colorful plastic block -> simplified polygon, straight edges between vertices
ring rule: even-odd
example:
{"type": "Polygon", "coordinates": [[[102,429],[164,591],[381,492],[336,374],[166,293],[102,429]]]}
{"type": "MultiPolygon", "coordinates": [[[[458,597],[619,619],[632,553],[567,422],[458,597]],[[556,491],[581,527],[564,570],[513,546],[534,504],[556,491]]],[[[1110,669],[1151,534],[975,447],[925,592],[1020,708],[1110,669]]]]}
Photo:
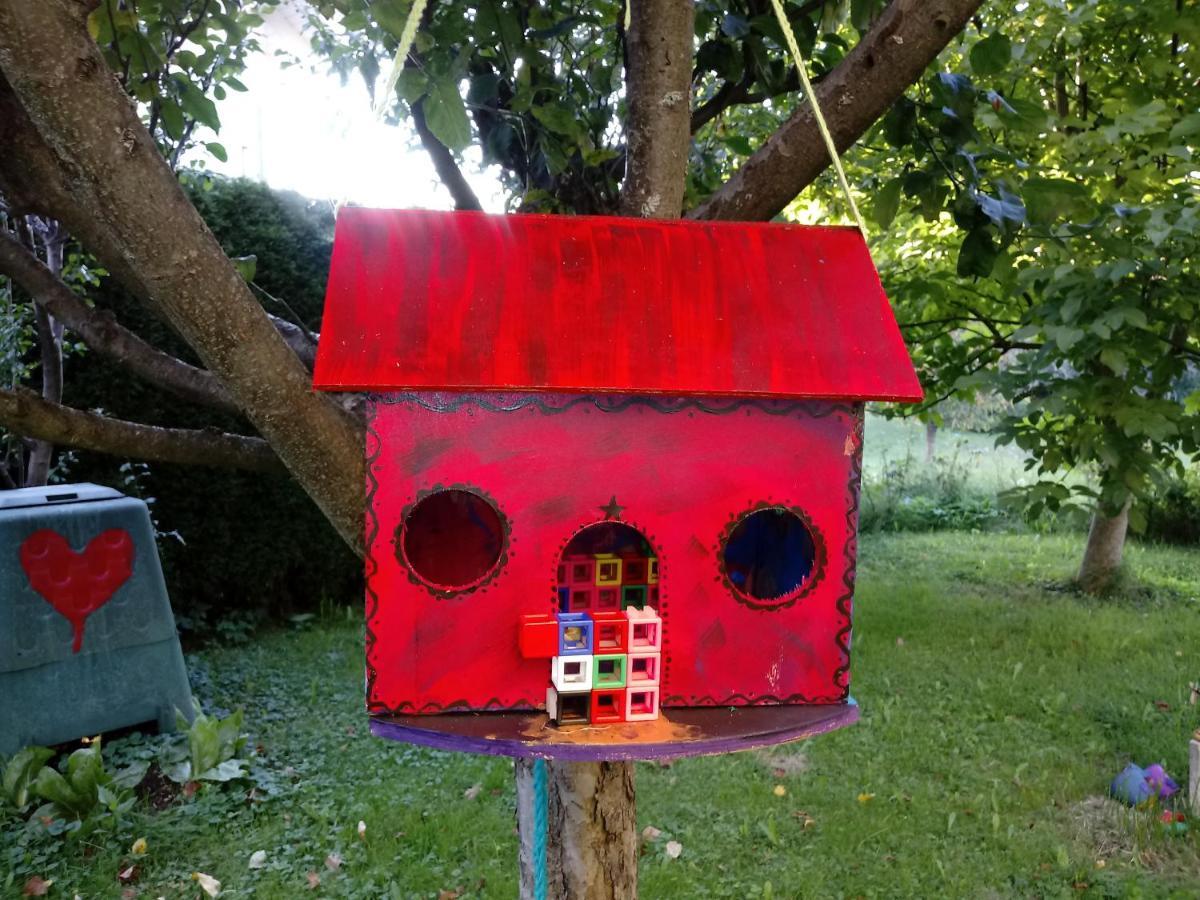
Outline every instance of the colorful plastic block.
{"type": "Polygon", "coordinates": [[[578,612],[560,613],[558,615],[558,654],[563,656],[570,655],[590,655],[593,651],[593,623],[588,613],[578,612]]]}
{"type": "Polygon", "coordinates": [[[551,682],[560,694],[587,692],[591,690],[593,685],[593,657],[589,655],[557,656],[552,658],[552,669],[551,682]]]}
{"type": "Polygon", "coordinates": [[[627,609],[631,607],[642,608],[646,606],[648,591],[647,586],[643,585],[627,585],[622,587],[621,592],[621,605],[622,609],[627,609]]]}
{"type": "Polygon", "coordinates": [[[560,693],[552,686],[547,689],[547,713],[550,719],[559,725],[588,724],[591,708],[591,693],[560,693]]]}
{"type": "Polygon", "coordinates": [[[552,658],[559,653],[559,627],[556,618],[549,614],[527,614],[520,617],[519,634],[519,648],[522,656],[527,659],[542,658],[552,658]]]}
{"type": "MultiPolygon", "coordinates": [[[[594,583],[594,561],[590,557],[572,556],[566,559],[566,566],[569,570],[570,584],[577,585],[590,585],[594,583]]],[[[565,579],[560,577],[560,583],[565,583],[565,579]]]]}
{"type": "Polygon", "coordinates": [[[591,695],[590,720],[592,724],[610,724],[624,721],[626,698],[626,692],[622,690],[594,690],[591,695]]]}
{"type": "Polygon", "coordinates": [[[655,720],[659,715],[659,689],[656,685],[651,687],[634,687],[626,689],[625,718],[629,722],[655,720]]]}
{"type": "Polygon", "coordinates": [[[595,554],[595,582],[596,586],[609,585],[620,585],[622,578],[622,560],[611,554],[595,554]]]}
{"type": "Polygon", "coordinates": [[[623,654],[613,654],[611,655],[599,655],[593,656],[593,689],[612,689],[625,687],[627,678],[627,656],[623,654]]]}
{"type": "Polygon", "coordinates": [[[615,612],[611,611],[603,612],[598,611],[592,614],[594,628],[593,633],[593,648],[595,653],[606,654],[626,653],[628,638],[628,617],[622,612],[615,612]]]}
{"type": "Polygon", "coordinates": [[[628,621],[628,630],[627,647],[629,653],[642,652],[656,652],[661,650],[662,642],[662,625],[661,620],[654,609],[648,606],[641,609],[630,607],[625,610],[628,621]]]}
{"type": "Polygon", "coordinates": [[[562,611],[570,611],[570,607],[569,602],[571,593],[569,588],[565,587],[559,587],[557,592],[558,598],[558,608],[562,611]]]}
{"type": "Polygon", "coordinates": [[[585,588],[563,588],[562,590],[568,593],[569,597],[564,608],[568,612],[591,612],[594,588],[590,586],[585,588]]]}
{"type": "Polygon", "coordinates": [[[633,653],[628,656],[626,683],[628,687],[655,686],[660,685],[661,675],[661,653],[655,652],[653,653],[633,653]]]}
{"type": "Polygon", "coordinates": [[[648,574],[647,583],[651,585],[657,584],[659,579],[658,564],[657,558],[650,557],[648,561],[648,574]]]}
{"type": "Polygon", "coordinates": [[[606,588],[598,588],[595,610],[601,612],[619,612],[621,609],[621,596],[619,587],[610,587],[606,588]]]}
{"type": "Polygon", "coordinates": [[[645,557],[631,555],[623,557],[622,585],[646,585],[648,581],[648,561],[645,557]]]}

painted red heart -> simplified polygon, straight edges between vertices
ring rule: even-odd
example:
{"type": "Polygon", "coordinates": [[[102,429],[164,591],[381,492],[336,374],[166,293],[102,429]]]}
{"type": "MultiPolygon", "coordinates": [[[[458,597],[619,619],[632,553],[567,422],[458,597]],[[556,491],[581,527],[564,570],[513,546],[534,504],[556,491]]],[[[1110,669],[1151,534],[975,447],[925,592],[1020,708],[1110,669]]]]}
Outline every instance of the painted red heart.
{"type": "Polygon", "coordinates": [[[62,535],[50,529],[41,529],[30,535],[20,546],[20,562],[33,589],[71,623],[74,632],[73,653],[81,650],[85,619],[109,601],[114,594],[131,576],[134,551],[133,541],[129,533],[122,529],[108,529],[92,539],[82,553],[76,552],[62,535]]]}

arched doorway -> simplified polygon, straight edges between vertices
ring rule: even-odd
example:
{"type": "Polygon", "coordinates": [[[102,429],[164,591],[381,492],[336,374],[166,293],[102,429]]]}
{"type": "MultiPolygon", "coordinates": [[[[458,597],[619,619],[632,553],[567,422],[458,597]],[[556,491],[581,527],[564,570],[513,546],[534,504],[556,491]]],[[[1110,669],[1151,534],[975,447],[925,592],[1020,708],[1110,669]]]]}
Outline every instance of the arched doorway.
{"type": "Polygon", "coordinates": [[[558,566],[556,591],[559,611],[571,613],[595,613],[620,612],[630,608],[643,609],[648,606],[657,609],[659,594],[657,554],[647,538],[634,527],[620,522],[604,522],[583,528],[565,547],[558,566]]]}

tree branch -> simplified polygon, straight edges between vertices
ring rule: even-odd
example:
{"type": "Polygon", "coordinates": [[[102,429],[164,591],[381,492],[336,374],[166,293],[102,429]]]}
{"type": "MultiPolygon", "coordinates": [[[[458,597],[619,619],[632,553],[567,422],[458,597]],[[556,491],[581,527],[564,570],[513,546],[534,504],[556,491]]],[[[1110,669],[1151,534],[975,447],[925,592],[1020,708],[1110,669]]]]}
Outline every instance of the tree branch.
{"type": "Polygon", "coordinates": [[[628,216],[674,218],[682,211],[690,137],[690,103],[695,11],[693,0],[648,0],[631,5],[629,30],[626,37],[626,83],[628,114],[625,129],[627,150],[625,178],[621,190],[621,213],[628,216]]]}
{"type": "MultiPolygon", "coordinates": [[[[117,277],[132,275],[134,294],[150,298],[227,390],[347,542],[361,553],[364,470],[362,432],[354,417],[311,388],[311,377],[281,337],[189,200],[86,30],[87,4],[71,0],[0,0],[0,70],[54,162],[47,189],[66,195],[69,218],[58,216],[117,277]]],[[[6,184],[13,162],[0,158],[6,184]]],[[[26,193],[41,194],[41,185],[26,193]]]]}
{"type": "Polygon", "coordinates": [[[30,294],[37,305],[77,334],[90,348],[118,362],[149,382],[186,399],[235,413],[239,411],[226,390],[210,373],[192,366],[159,350],[117,323],[112,315],[89,307],[65,284],[9,234],[0,229],[0,270],[30,294]]]}
{"type": "MultiPolygon", "coordinates": [[[[959,33],[984,0],[894,0],[859,44],[825,77],[815,91],[840,153],[846,151],[903,93],[907,86],[914,82],[954,36],[959,33]]],[[[831,163],[816,126],[809,103],[802,105],[724,185],[688,215],[693,218],[710,219],[763,220],[774,217],[831,163]]]]}
{"type": "Polygon", "coordinates": [[[451,152],[433,133],[428,126],[423,109],[424,99],[410,105],[411,114],[415,129],[424,148],[430,157],[440,180],[450,192],[457,210],[482,210],[480,201],[463,175],[451,152]]]}
{"type": "Polygon", "coordinates": [[[127,458],[191,465],[204,465],[270,472],[284,472],[282,465],[266,442],[260,439],[210,430],[171,429],[129,422],[50,403],[29,390],[21,388],[11,390],[0,388],[0,425],[14,432],[60,445],[101,452],[127,458]]]}

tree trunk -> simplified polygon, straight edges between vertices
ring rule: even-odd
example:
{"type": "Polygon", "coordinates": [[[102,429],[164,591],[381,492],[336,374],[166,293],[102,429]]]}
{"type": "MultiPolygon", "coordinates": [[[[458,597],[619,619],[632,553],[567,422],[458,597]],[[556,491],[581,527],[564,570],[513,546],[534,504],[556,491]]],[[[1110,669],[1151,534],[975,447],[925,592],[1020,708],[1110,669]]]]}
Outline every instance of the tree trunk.
{"type": "MultiPolygon", "coordinates": [[[[150,299],[217,378],[346,541],[361,552],[364,469],[360,425],[330,399],[311,390],[311,377],[283,340],[189,200],[86,30],[86,16],[95,3],[72,0],[0,0],[0,70],[24,114],[49,152],[37,165],[60,172],[48,189],[51,200],[67,201],[68,228],[120,278],[129,278],[133,294],[150,299]]],[[[21,182],[11,159],[0,158],[0,183],[21,182]]],[[[5,136],[0,143],[35,151],[38,140],[16,141],[5,136]]]]}
{"type": "Polygon", "coordinates": [[[690,103],[695,11],[692,0],[626,0],[632,4],[626,41],[626,79],[628,111],[625,129],[627,145],[625,177],[621,189],[621,214],[626,216],[656,218],[678,218],[682,211],[691,131],[690,103]]]}
{"type": "MultiPolygon", "coordinates": [[[[839,151],[844,152],[886,112],[968,22],[984,0],[892,0],[867,34],[814,89],[839,151]]],[[[780,212],[832,162],[819,135],[810,105],[804,102],[725,184],[688,214],[694,218],[737,220],[768,220],[780,212]]]]}
{"type": "Polygon", "coordinates": [[[935,460],[936,439],[938,431],[938,425],[931,421],[926,423],[925,430],[925,459],[927,463],[931,463],[935,460]]]}
{"type": "Polygon", "coordinates": [[[534,872],[540,863],[546,867],[547,900],[626,900],[637,897],[637,844],[634,763],[593,763],[547,762],[548,830],[545,861],[539,861],[534,854],[534,822],[536,796],[533,787],[534,760],[516,760],[518,830],[520,834],[520,897],[524,900],[536,900],[534,872]]]}
{"type": "MultiPolygon", "coordinates": [[[[62,326],[46,308],[36,304],[35,311],[35,322],[40,354],[41,390],[43,399],[52,404],[61,404],[63,392],[62,326]]],[[[27,487],[45,486],[48,482],[54,451],[54,444],[48,440],[34,438],[32,442],[25,483],[27,487]]],[[[55,280],[60,278],[63,266],[63,240],[56,225],[52,224],[43,230],[46,258],[45,267],[55,280]]]]}
{"type": "MultiPolygon", "coordinates": [[[[627,0],[630,4],[626,42],[626,93],[628,105],[626,171],[621,192],[621,213],[632,217],[677,218],[682,214],[691,132],[690,106],[695,12],[693,0],[627,0]]],[[[549,800],[547,854],[549,897],[588,900],[628,899],[637,897],[637,841],[633,763],[576,763],[546,762],[549,800]]],[[[529,808],[532,762],[517,761],[518,826],[521,837],[521,897],[533,897],[529,808]],[[528,813],[521,818],[522,802],[528,813]]]]}
{"type": "Polygon", "coordinates": [[[1101,594],[1111,586],[1121,564],[1129,517],[1130,502],[1128,500],[1116,516],[1108,517],[1099,508],[1094,512],[1082,561],[1077,578],[1080,587],[1086,592],[1092,594],[1101,594]]]}

